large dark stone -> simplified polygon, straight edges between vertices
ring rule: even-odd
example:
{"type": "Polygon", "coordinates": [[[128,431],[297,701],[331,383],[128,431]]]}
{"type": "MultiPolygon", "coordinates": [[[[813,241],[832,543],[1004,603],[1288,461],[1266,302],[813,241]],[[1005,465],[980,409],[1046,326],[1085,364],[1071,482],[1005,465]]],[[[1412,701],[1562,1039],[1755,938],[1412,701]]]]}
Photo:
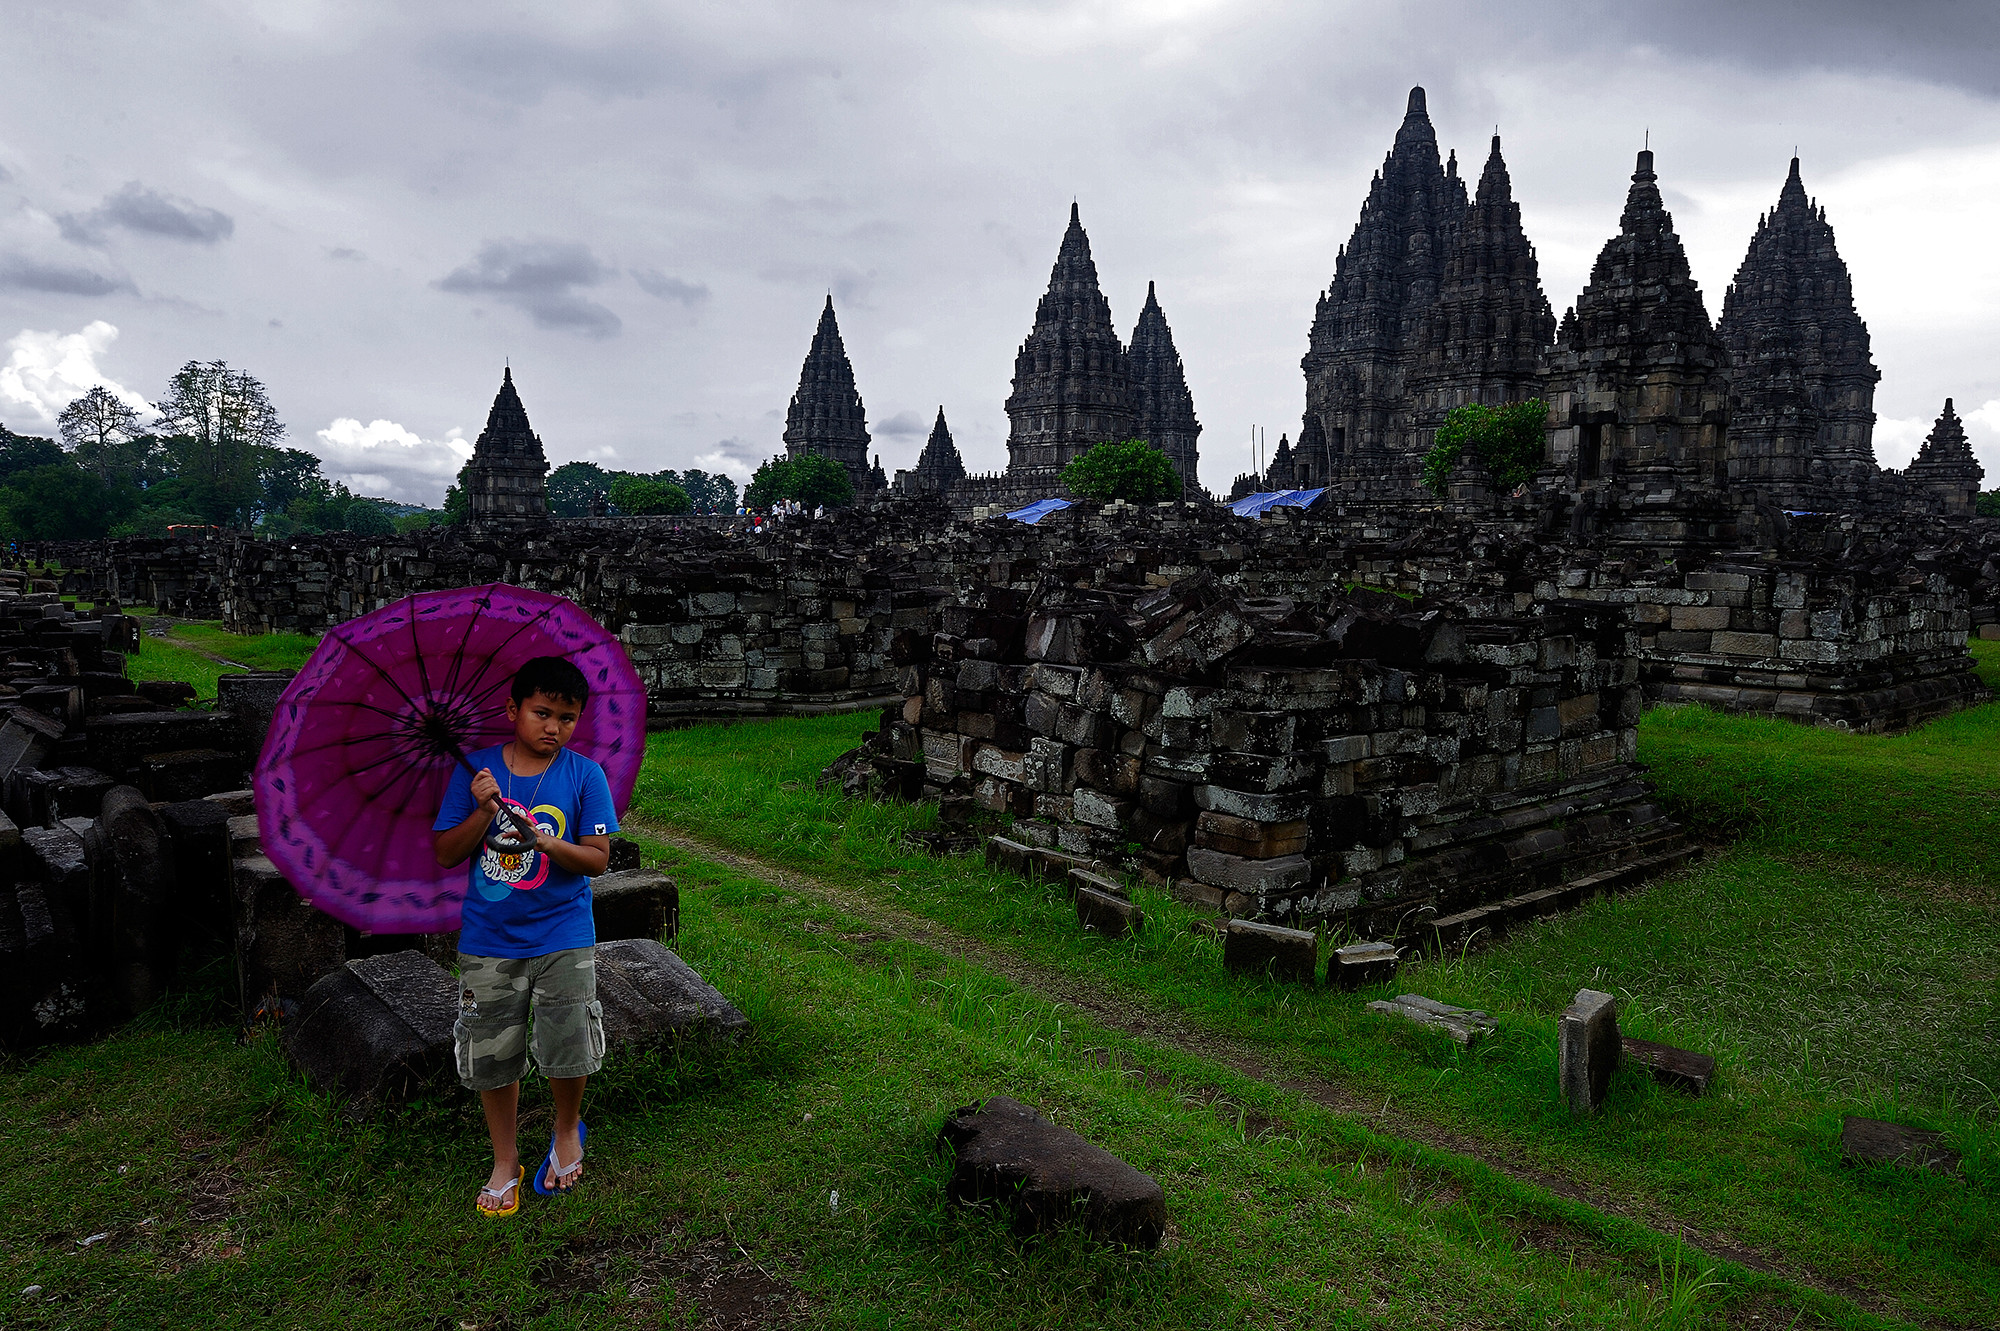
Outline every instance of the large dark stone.
{"type": "Polygon", "coordinates": [[[95,874],[83,838],[70,828],[58,826],[51,828],[27,828],[21,830],[23,876],[46,885],[51,902],[74,927],[80,942],[89,937],[95,874]]]}
{"type": "Polygon", "coordinates": [[[0,1048],[21,1049],[83,1034],[97,1012],[100,986],[83,962],[78,929],[64,902],[45,883],[25,879],[0,883],[0,1048]]]}
{"type": "Polygon", "coordinates": [[[242,728],[244,755],[253,764],[261,751],[280,698],[297,672],[293,671],[252,671],[225,673],[218,677],[218,706],[236,715],[242,728]]]}
{"type": "Polygon", "coordinates": [[[1559,1018],[1559,1075],[1561,1091],[1574,1114],[1593,1113],[1602,1102],[1622,1052],[1614,997],[1606,993],[1586,989],[1578,991],[1575,999],[1559,1018]]]}
{"type": "Polygon", "coordinates": [[[126,1013],[135,1015],[156,1000],[173,979],[180,941],[179,916],[170,846],[164,823],[140,791],[130,786],[117,786],[105,796],[99,822],[110,854],[103,870],[110,909],[110,975],[112,991],[126,1013]]]}
{"type": "Polygon", "coordinates": [[[743,1014],[663,944],[650,939],[622,939],[597,944],[597,997],[602,1006],[608,1045],[638,1048],[665,1046],[688,1040],[738,1040],[750,1034],[751,1024],[743,1014]]]}
{"type": "Polygon", "coordinates": [[[1855,1116],[1844,1116],[1842,1133],[1842,1150],[1845,1160],[1861,1163],[1887,1163],[1944,1173],[1958,1173],[1962,1158],[1959,1152],[1945,1145],[1943,1133],[1855,1116]]]}
{"type": "Polygon", "coordinates": [[[62,723],[26,707],[16,707],[0,727],[0,776],[18,769],[38,768],[44,765],[55,746],[64,736],[65,728],[62,723]]]}
{"type": "Polygon", "coordinates": [[[290,1004],[296,1004],[320,978],[342,965],[345,959],[345,933],[339,921],[304,902],[269,858],[257,854],[234,861],[231,867],[240,1001],[246,1021],[264,1017],[282,1018],[290,1004]]]}
{"type": "Polygon", "coordinates": [[[405,1102],[427,1091],[448,1088],[454,1082],[453,1031],[457,1010],[457,986],[452,976],[422,952],[407,950],[350,961],[320,978],[306,992],[282,1036],[283,1049],[316,1090],[334,1097],[351,1117],[360,1117],[378,1106],[405,1102]]]}
{"type": "Polygon", "coordinates": [[[134,780],[155,802],[171,802],[204,797],[210,793],[238,788],[246,775],[243,760],[236,752],[213,749],[198,748],[146,754],[141,757],[134,780]]]}
{"type": "Polygon", "coordinates": [[[635,869],[601,875],[591,882],[592,912],[597,939],[601,942],[625,939],[645,939],[662,940],[676,935],[678,927],[678,893],[676,881],[656,869],[635,869]]]}
{"type": "Polygon", "coordinates": [[[1224,930],[1224,962],[1228,970],[1256,975],[1268,974],[1276,978],[1312,983],[1316,972],[1318,939],[1315,932],[1288,928],[1241,919],[1231,919],[1224,930]]]}
{"type": "Polygon", "coordinates": [[[947,1199],[959,1205],[980,1205],[998,1200],[1012,1208],[1015,1233],[1024,1236],[1076,1223],[1098,1238],[1142,1248],[1157,1248],[1165,1235],[1166,1212],[1163,1188],[1156,1180],[1070,1130],[1055,1125],[1033,1109],[1005,1096],[996,1096],[957,1110],[940,1129],[938,1145],[953,1150],[957,1162],[947,1187],[947,1199]]]}
{"type": "Polygon", "coordinates": [[[176,882],[176,895],[184,914],[184,933],[198,933],[220,942],[228,939],[230,919],[230,870],[229,813],[220,805],[208,799],[192,799],[166,805],[159,811],[168,836],[176,882]]]}
{"type": "Polygon", "coordinates": [[[86,722],[90,764],[124,780],[137,778],[146,755],[198,749],[240,753],[243,745],[237,719],[228,712],[157,711],[95,717],[86,722]]]}

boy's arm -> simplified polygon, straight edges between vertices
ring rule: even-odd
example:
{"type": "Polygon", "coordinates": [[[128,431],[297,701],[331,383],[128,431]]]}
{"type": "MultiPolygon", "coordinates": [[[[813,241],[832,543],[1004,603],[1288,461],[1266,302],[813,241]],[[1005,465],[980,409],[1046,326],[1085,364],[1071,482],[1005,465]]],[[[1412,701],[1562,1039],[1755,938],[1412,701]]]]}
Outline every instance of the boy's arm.
{"type": "Polygon", "coordinates": [[[610,841],[609,835],[588,835],[574,843],[556,838],[543,832],[537,839],[537,849],[548,855],[558,865],[569,871],[592,877],[602,874],[608,868],[610,841]]]}
{"type": "Polygon", "coordinates": [[[433,832],[434,856],[440,866],[450,868],[463,863],[478,850],[492,821],[499,814],[499,793],[498,786],[489,769],[484,768],[472,778],[470,790],[474,803],[473,811],[456,826],[433,832]]]}

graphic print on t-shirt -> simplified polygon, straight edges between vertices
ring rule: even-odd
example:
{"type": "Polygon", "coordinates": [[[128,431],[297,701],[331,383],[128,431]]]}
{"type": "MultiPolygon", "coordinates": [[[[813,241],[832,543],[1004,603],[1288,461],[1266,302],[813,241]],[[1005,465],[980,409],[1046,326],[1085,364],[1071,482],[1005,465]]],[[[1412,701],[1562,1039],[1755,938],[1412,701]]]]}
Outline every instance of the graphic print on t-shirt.
{"type": "MultiPolygon", "coordinates": [[[[549,859],[544,853],[531,849],[509,854],[486,847],[482,851],[477,881],[480,895],[487,900],[501,900],[510,891],[527,891],[541,886],[549,876],[549,859]]],[[[543,803],[530,810],[516,801],[503,798],[501,802],[531,819],[542,832],[559,840],[564,837],[566,821],[561,809],[543,803]]]]}

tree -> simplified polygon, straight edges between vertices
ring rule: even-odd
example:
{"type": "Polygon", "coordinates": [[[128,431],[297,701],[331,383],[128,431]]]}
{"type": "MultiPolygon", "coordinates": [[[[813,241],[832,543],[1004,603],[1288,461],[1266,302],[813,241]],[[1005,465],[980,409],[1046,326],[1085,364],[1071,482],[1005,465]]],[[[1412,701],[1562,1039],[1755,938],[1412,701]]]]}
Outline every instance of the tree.
{"type": "Polygon", "coordinates": [[[759,468],[746,491],[746,499],[754,507],[767,507],[779,500],[797,500],[808,508],[845,506],[853,501],[852,481],[843,465],[833,459],[817,454],[806,454],[795,458],[773,457],[759,468]]]}
{"type": "Polygon", "coordinates": [[[692,506],[688,494],[678,485],[666,483],[652,478],[620,474],[611,484],[608,496],[609,501],[622,515],[640,515],[680,514],[690,512],[692,506]]]}
{"type": "Polygon", "coordinates": [[[101,385],[94,385],[82,396],[72,401],[58,416],[58,427],[65,447],[83,458],[94,459],[112,454],[117,447],[138,435],[138,412],[101,385]]]}
{"type": "Polygon", "coordinates": [[[468,473],[471,463],[462,466],[456,477],[456,483],[448,487],[443,501],[444,525],[460,525],[469,521],[469,482],[468,473]]]}
{"type": "Polygon", "coordinates": [[[1527,479],[1544,457],[1548,407],[1542,399],[1537,398],[1497,407],[1471,403],[1450,410],[1422,464],[1422,484],[1441,497],[1448,493],[1450,473],[1467,451],[1489,470],[1498,489],[1509,492],[1527,479]]]}
{"type": "Polygon", "coordinates": [[[1067,465],[1061,476],[1062,484],[1073,493],[1085,499],[1103,502],[1115,499],[1136,502],[1156,502],[1181,496],[1182,480],[1165,454],[1143,439],[1099,443],[1067,465]]]}
{"type": "Polygon", "coordinates": [[[105,535],[130,509],[108,486],[66,457],[8,476],[5,487],[0,489],[0,508],[4,508],[8,526],[19,538],[58,540],[93,539],[105,535]]]}
{"type": "Polygon", "coordinates": [[[65,462],[67,458],[62,449],[55,441],[40,437],[16,435],[0,427],[0,484],[9,483],[15,475],[43,466],[65,462]]]}
{"type": "Polygon", "coordinates": [[[550,516],[564,518],[583,518],[589,516],[592,502],[599,492],[608,491],[619,474],[608,472],[596,463],[585,461],[572,461],[554,469],[547,478],[547,495],[550,516]]]}
{"type": "Polygon", "coordinates": [[[347,505],[344,527],[347,531],[358,535],[378,537],[394,535],[396,530],[394,520],[380,502],[368,499],[355,499],[347,505]]]}
{"type": "Polygon", "coordinates": [[[286,431],[261,382],[245,372],[232,370],[220,360],[211,362],[189,361],[176,373],[156,407],[160,417],[157,428],[164,436],[178,474],[195,482],[197,505],[213,523],[246,527],[264,505],[263,478],[271,454],[286,431]]]}
{"type": "Polygon", "coordinates": [[[2000,518],[2000,489],[1978,493],[1975,498],[1975,514],[1981,517],[2000,518]]]}
{"type": "MultiPolygon", "coordinates": [[[[711,474],[699,469],[689,469],[678,477],[678,483],[687,493],[695,511],[707,513],[732,513],[737,506],[737,485],[727,475],[711,474]]],[[[662,472],[658,478],[664,481],[676,480],[671,473],[662,472]]]]}
{"type": "Polygon", "coordinates": [[[320,459],[309,451],[293,448],[272,448],[264,459],[260,471],[260,482],[263,494],[261,507],[265,513],[288,513],[301,503],[324,502],[332,497],[337,487],[322,475],[320,459]]]}

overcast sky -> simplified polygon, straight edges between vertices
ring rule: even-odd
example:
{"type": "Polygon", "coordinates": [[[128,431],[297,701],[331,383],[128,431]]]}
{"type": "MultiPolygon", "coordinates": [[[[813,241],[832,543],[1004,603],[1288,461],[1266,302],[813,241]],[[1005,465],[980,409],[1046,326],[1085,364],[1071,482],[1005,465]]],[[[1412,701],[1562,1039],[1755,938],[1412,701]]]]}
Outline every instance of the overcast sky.
{"type": "Polygon", "coordinates": [[[1829,211],[1881,369],[1876,450],[1885,466],[1909,460],[1947,395],[1956,398],[1993,487],[2000,477],[2000,6],[1991,3],[1710,0],[1603,4],[921,3],[219,3],[8,0],[0,111],[0,422],[47,433],[56,410],[95,381],[150,399],[186,359],[223,359],[265,381],[296,443],[363,492],[435,504],[481,428],[506,358],[553,463],[582,458],[631,469],[699,466],[743,477],[774,450],[825,293],[831,291],[885,469],[911,466],[940,403],[974,472],[1003,467],[1011,368],[1076,199],[1120,333],[1128,337],[1151,278],[1174,331],[1201,421],[1201,480],[1219,491],[1246,465],[1250,426],[1296,433],[1312,310],[1416,83],[1472,181],[1497,124],[1552,305],[1571,305],[1620,210],[1635,152],[1649,130],[1664,193],[1714,316],[1761,212],[1774,204],[1795,144],[1808,188],[1829,211]]]}

